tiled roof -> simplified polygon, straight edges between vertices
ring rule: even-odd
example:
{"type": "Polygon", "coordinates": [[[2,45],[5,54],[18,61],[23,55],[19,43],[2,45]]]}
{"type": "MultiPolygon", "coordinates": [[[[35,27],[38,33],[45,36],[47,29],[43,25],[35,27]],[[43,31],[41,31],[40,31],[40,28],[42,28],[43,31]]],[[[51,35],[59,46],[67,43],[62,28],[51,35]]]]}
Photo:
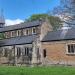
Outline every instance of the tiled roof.
{"type": "Polygon", "coordinates": [[[42,41],[44,42],[55,41],[68,40],[75,40],[75,28],[71,28],[73,29],[66,29],[60,30],[49,32],[48,33],[43,39],[42,41]]]}
{"type": "Polygon", "coordinates": [[[0,32],[2,32],[14,30],[26,28],[33,27],[41,25],[42,21],[38,20],[37,21],[27,22],[26,22],[19,24],[14,25],[6,26],[2,28],[0,28],[0,32]]]}
{"type": "Polygon", "coordinates": [[[17,45],[26,44],[30,44],[35,40],[36,36],[37,35],[31,35],[29,36],[24,36],[13,38],[8,39],[0,40],[0,46],[6,46],[17,45]]]}

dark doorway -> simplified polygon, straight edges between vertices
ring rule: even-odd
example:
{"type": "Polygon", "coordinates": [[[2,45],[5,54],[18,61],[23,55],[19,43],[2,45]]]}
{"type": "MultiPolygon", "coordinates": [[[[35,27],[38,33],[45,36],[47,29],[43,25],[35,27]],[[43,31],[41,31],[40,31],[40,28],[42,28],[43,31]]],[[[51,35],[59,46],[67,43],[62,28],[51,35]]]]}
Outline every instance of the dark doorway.
{"type": "Polygon", "coordinates": [[[44,58],[46,58],[46,48],[45,50],[44,48],[43,53],[44,58]]]}

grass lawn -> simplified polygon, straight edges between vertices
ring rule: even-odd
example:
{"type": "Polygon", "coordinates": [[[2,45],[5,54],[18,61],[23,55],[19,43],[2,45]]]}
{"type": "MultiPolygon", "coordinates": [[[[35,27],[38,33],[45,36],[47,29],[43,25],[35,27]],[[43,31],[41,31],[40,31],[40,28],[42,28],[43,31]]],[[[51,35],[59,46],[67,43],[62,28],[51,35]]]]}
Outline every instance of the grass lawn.
{"type": "Polygon", "coordinates": [[[11,66],[9,67],[5,66],[1,66],[0,69],[0,75],[75,75],[75,67],[62,67],[64,66],[60,67],[58,66],[46,67],[32,67],[34,68],[30,67],[19,67],[11,66]]]}

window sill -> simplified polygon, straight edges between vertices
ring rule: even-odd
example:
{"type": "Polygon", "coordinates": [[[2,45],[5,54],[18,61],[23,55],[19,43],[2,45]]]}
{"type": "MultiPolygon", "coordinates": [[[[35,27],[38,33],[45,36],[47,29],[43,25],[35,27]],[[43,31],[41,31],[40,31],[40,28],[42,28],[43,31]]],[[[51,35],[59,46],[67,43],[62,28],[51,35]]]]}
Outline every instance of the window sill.
{"type": "Polygon", "coordinates": [[[75,53],[66,53],[66,55],[75,55],[75,53]]]}

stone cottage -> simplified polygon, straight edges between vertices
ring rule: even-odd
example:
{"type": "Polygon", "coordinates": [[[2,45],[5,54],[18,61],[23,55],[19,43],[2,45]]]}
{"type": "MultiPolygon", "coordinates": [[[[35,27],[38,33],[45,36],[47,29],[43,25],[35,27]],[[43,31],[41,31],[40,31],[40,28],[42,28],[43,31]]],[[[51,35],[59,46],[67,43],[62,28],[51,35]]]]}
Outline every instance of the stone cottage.
{"type": "Polygon", "coordinates": [[[45,58],[42,58],[43,65],[44,64],[51,64],[66,65],[75,65],[75,28],[70,28],[72,29],[66,29],[54,31],[48,32],[46,36],[43,38],[42,42],[42,46],[41,47],[45,55],[43,57],[45,58]]]}
{"type": "Polygon", "coordinates": [[[1,20],[0,23],[0,27],[1,25],[0,30],[0,34],[4,34],[4,36],[5,38],[0,40],[0,64],[4,64],[15,65],[28,65],[26,64],[30,65],[37,64],[42,64],[42,60],[41,57],[42,59],[41,55],[42,57],[41,48],[41,42],[45,35],[50,31],[52,31],[52,27],[48,21],[46,20],[39,20],[31,22],[25,22],[20,24],[8,26],[4,26],[4,24],[5,22],[1,20]]]}
{"type": "Polygon", "coordinates": [[[54,32],[51,25],[46,18],[46,20],[39,20],[30,22],[26,22],[10,26],[4,26],[5,22],[3,18],[0,18],[0,35],[4,35],[4,39],[0,39],[0,64],[3,65],[1,64],[16,65],[32,65],[36,64],[41,65],[39,64],[46,65],[50,65],[54,64],[59,65],[75,65],[75,28],[68,29],[64,29],[55,31],[54,32]]]}

